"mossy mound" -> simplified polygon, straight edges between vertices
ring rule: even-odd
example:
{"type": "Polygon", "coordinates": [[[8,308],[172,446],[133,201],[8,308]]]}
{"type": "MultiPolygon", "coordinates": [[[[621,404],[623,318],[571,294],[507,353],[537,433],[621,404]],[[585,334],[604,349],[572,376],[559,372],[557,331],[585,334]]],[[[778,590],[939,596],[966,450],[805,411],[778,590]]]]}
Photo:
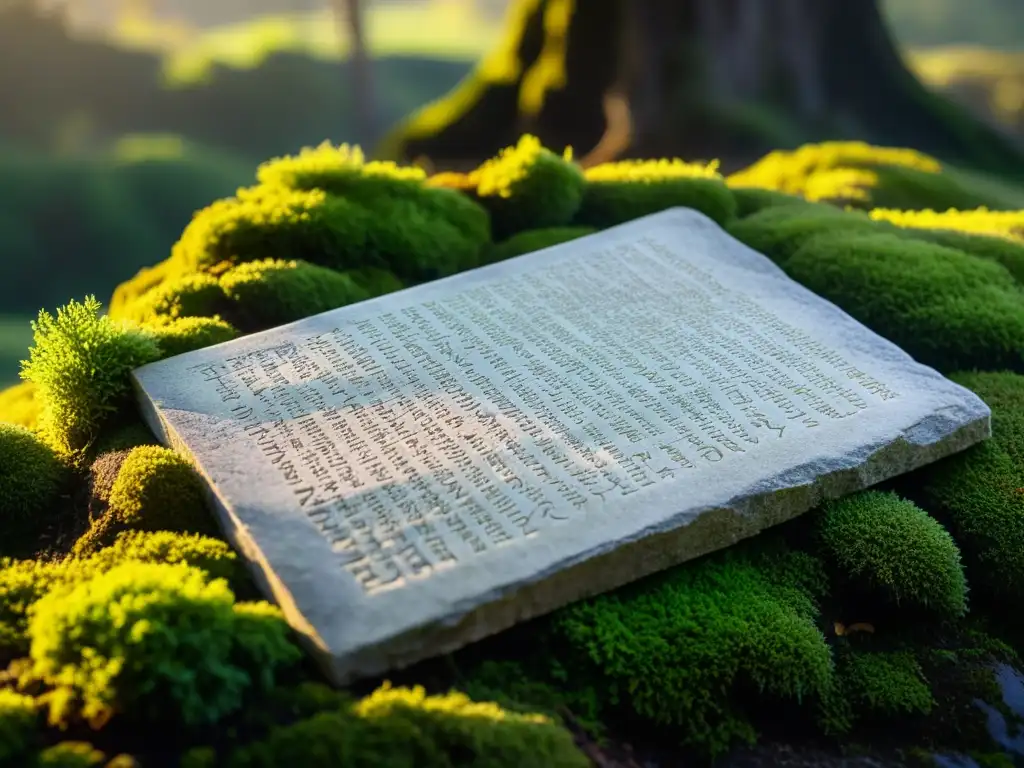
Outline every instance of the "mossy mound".
{"type": "Polygon", "coordinates": [[[967,584],[957,545],[947,531],[924,511],[911,502],[891,493],[868,491],[825,505],[820,515],[819,532],[823,557],[832,566],[843,581],[860,585],[903,607],[921,607],[955,619],[967,611],[967,584]]]}
{"type": "Polygon", "coordinates": [[[1024,376],[1005,372],[955,373],[953,379],[978,394],[992,409],[992,439],[918,473],[917,478],[924,504],[945,522],[962,549],[973,589],[984,599],[997,604],[1024,600],[1024,376]]]}
{"type": "Polygon", "coordinates": [[[961,251],[893,235],[853,231],[823,232],[808,240],[781,265],[788,275],[836,305],[876,332],[900,346],[920,362],[946,372],[977,368],[1024,370],[1024,291],[1002,265],[973,257],[961,251]]]}
{"type": "Polygon", "coordinates": [[[65,468],[54,449],[25,427],[0,422],[0,522],[0,527],[5,527],[9,521],[26,519],[44,514],[52,503],[65,473],[65,468]]]}
{"type": "MultiPolygon", "coordinates": [[[[27,485],[38,519],[65,514],[78,539],[66,549],[35,546],[17,560],[0,560],[0,666],[13,662],[0,683],[0,740],[9,732],[22,764],[75,764],[119,754],[122,734],[135,733],[139,764],[182,757],[188,767],[282,765],[587,765],[569,726],[616,739],[623,728],[699,763],[757,736],[781,718],[804,734],[856,741],[884,726],[946,743],[956,729],[920,725],[956,719],[943,686],[955,686],[961,702],[983,695],[943,672],[937,658],[983,670],[995,646],[968,647],[969,623],[977,617],[1008,625],[999,607],[1024,598],[1024,449],[1022,247],[1005,221],[976,214],[908,214],[974,194],[962,176],[915,152],[836,143],[773,156],[724,181],[713,164],[634,160],[586,169],[526,137],[472,173],[428,176],[420,169],[366,161],[356,148],[325,145],[264,163],[253,186],[198,213],[166,260],[116,289],[108,315],[93,298],[41,316],[25,368],[26,384],[0,394],[0,417],[23,424],[0,429],[32,449],[13,451],[19,462],[37,454],[71,481],[66,493],[39,492],[40,469],[27,485]],[[196,472],[144,427],[131,397],[130,372],[139,365],[586,235],[601,228],[681,204],[702,211],[792,276],[923,361],[955,376],[993,406],[993,440],[899,480],[896,492],[871,491],[829,504],[773,533],[562,610],[434,665],[403,672],[408,684],[338,692],[319,686],[275,609],[245,600],[256,592],[237,556],[219,539],[196,472]]],[[[975,194],[967,211],[999,203],[975,194]]],[[[0,542],[14,530],[0,515],[0,542]]]]}
{"type": "Polygon", "coordinates": [[[161,446],[143,445],[130,450],[119,463],[115,477],[105,498],[106,505],[101,515],[93,519],[90,529],[76,542],[75,552],[87,553],[112,543],[117,536],[126,530],[169,531],[213,533],[216,527],[205,499],[202,482],[191,465],[174,452],[161,446]]]}
{"type": "Polygon", "coordinates": [[[576,239],[597,232],[595,228],[579,226],[575,227],[556,227],[526,230],[508,239],[494,245],[490,250],[486,258],[487,262],[499,262],[520,255],[536,251],[576,239]]]}

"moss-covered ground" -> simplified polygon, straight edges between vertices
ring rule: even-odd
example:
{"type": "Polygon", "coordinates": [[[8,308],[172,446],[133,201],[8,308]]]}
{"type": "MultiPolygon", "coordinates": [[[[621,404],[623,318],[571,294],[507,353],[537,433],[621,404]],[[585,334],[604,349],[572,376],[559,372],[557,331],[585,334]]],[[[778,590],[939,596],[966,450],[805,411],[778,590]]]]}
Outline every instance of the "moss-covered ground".
{"type": "Polygon", "coordinates": [[[601,755],[624,754],[623,742],[672,764],[703,764],[746,744],[799,742],[825,754],[886,751],[909,761],[936,751],[970,753],[983,765],[1009,765],[990,737],[977,700],[1000,704],[993,664],[1016,664],[1024,635],[1019,611],[1024,585],[1024,211],[919,153],[853,144],[817,145],[771,156],[726,179],[710,165],[665,160],[588,168],[528,137],[471,173],[438,175],[366,160],[355,148],[323,146],[263,164],[251,185],[197,213],[167,259],[119,286],[106,306],[91,297],[39,315],[19,384],[0,395],[0,670],[0,766],[249,766],[584,767],[601,755]],[[135,413],[128,375],[138,365],[565,241],[677,204],[699,209],[801,282],[982,397],[993,408],[993,440],[879,488],[831,503],[750,541],[562,610],[446,657],[344,691],[328,688],[301,652],[277,609],[260,598],[237,554],[220,539],[192,468],[156,441],[135,413]]]}

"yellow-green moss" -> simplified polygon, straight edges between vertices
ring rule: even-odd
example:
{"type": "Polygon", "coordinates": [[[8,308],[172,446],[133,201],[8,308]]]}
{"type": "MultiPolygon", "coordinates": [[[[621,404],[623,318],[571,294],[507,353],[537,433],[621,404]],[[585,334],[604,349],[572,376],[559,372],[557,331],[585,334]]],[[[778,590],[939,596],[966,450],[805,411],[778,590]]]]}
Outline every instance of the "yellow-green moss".
{"type": "Polygon", "coordinates": [[[233,340],[239,336],[239,331],[226,321],[217,316],[212,317],[181,317],[171,320],[144,326],[154,334],[161,351],[161,356],[167,358],[233,340]]]}
{"type": "Polygon", "coordinates": [[[568,154],[560,156],[543,147],[535,136],[524,135],[516,145],[505,149],[470,174],[475,184],[474,194],[490,213],[494,239],[504,239],[523,230],[565,226],[570,223],[580,206],[585,184],[582,170],[573,162],[568,154]]]}
{"type": "Polygon", "coordinates": [[[730,187],[732,194],[737,206],[736,213],[737,217],[745,217],[767,208],[803,204],[807,202],[803,197],[773,190],[750,187],[730,187]]]}
{"type": "Polygon", "coordinates": [[[29,622],[31,668],[22,674],[22,683],[37,681],[52,689],[48,699],[51,723],[66,723],[78,715],[96,725],[119,713],[186,724],[212,723],[241,708],[247,691],[266,686],[281,667],[294,663],[301,653],[290,641],[288,627],[274,606],[237,604],[226,580],[211,580],[204,571],[182,564],[126,563],[84,581],[52,590],[33,607],[29,622]]]}
{"type": "Polygon", "coordinates": [[[231,315],[246,332],[269,328],[370,298],[370,294],[348,274],[304,262],[276,260],[262,260],[242,264],[226,272],[219,280],[227,299],[232,303],[231,315]]]}
{"type": "MultiPolygon", "coordinates": [[[[270,768],[283,765],[316,765],[325,768],[397,768],[404,765],[419,768],[451,768],[487,765],[493,768],[518,768],[529,765],[550,768],[586,768],[591,762],[574,744],[572,735],[543,715],[509,712],[495,704],[475,702],[459,692],[429,697],[422,688],[395,688],[385,685],[370,695],[339,710],[321,712],[299,722],[276,729],[263,741],[239,749],[221,764],[233,768],[270,768]]],[[[198,761],[184,764],[197,767],[208,763],[198,761]]]]}
{"type": "Polygon", "coordinates": [[[1000,604],[1024,599],[1024,377],[1012,373],[979,372],[954,374],[953,379],[979,395],[992,409],[992,439],[930,467],[915,476],[922,489],[926,507],[945,521],[963,553],[973,591],[1000,604]]]}
{"type": "Polygon", "coordinates": [[[834,684],[824,698],[819,723],[825,732],[834,735],[845,734],[861,721],[883,722],[899,718],[928,716],[936,704],[930,685],[913,653],[906,651],[874,651],[841,646],[836,654],[836,671],[834,684]]]}
{"type": "Polygon", "coordinates": [[[948,532],[922,509],[893,493],[869,491],[826,504],[818,517],[823,560],[834,567],[844,582],[875,592],[900,605],[924,607],[944,616],[955,618],[964,614],[967,607],[967,584],[958,548],[948,532]]]}
{"type": "Polygon", "coordinates": [[[172,259],[168,258],[151,267],[144,267],[134,276],[116,287],[110,300],[108,309],[111,316],[115,318],[121,318],[126,307],[138,301],[141,297],[162,284],[176,274],[179,266],[172,259]]]}
{"type": "Polygon", "coordinates": [[[171,320],[186,317],[213,316],[222,311],[225,303],[224,293],[217,278],[205,273],[193,273],[166,280],[133,301],[121,303],[116,312],[112,307],[109,315],[115,318],[145,323],[160,319],[171,320]]]}
{"type": "Polygon", "coordinates": [[[105,754],[86,742],[79,742],[70,741],[59,743],[43,750],[36,757],[32,768],[95,768],[103,764],[106,758],[105,754]]]}
{"type": "Polygon", "coordinates": [[[735,548],[715,557],[675,569],[641,583],[566,608],[554,616],[554,630],[568,648],[559,657],[568,668],[567,683],[574,686],[586,679],[606,706],[622,706],[633,716],[671,728],[682,743],[705,754],[719,754],[737,741],[753,742],[756,730],[744,713],[743,693],[751,688],[796,706],[800,700],[822,696],[831,685],[832,665],[830,650],[819,627],[817,600],[828,583],[817,561],[809,556],[758,542],[766,548],[758,556],[735,548]]]}
{"type": "Polygon", "coordinates": [[[965,252],[973,256],[990,260],[1000,264],[1012,275],[1019,284],[1024,285],[1024,244],[1010,241],[1006,239],[946,230],[918,230],[913,233],[914,237],[965,252]]]}
{"type": "Polygon", "coordinates": [[[717,164],[705,165],[662,160],[658,161],[621,161],[594,166],[585,171],[586,184],[581,206],[573,221],[581,225],[604,228],[677,206],[693,208],[702,212],[721,225],[736,217],[737,205],[731,190],[726,187],[717,171],[717,164]]]}
{"type": "Polygon", "coordinates": [[[62,454],[77,455],[94,440],[105,421],[129,401],[131,389],[129,375],[134,368],[160,357],[159,347],[152,333],[99,314],[101,304],[91,295],[82,303],[73,301],[58,311],[56,317],[43,310],[34,324],[34,344],[22,366],[22,377],[36,385],[38,397],[43,406],[38,419],[42,435],[62,454]]]}
{"type": "Polygon", "coordinates": [[[24,427],[0,422],[0,553],[3,549],[3,533],[6,525],[15,518],[25,519],[43,514],[53,501],[65,474],[65,468],[54,449],[40,440],[37,435],[24,427]]]}
{"type": "Polygon", "coordinates": [[[497,262],[569,241],[597,232],[593,227],[556,227],[523,231],[493,246],[486,257],[487,262],[497,262]]]}
{"type": "Polygon", "coordinates": [[[405,194],[361,194],[350,197],[328,193],[322,189],[298,190],[275,184],[239,190],[236,197],[218,201],[197,213],[173,248],[172,257],[183,271],[210,271],[223,263],[236,264],[267,259],[299,260],[338,270],[372,267],[392,271],[402,279],[417,282],[451,274],[476,265],[489,236],[486,211],[452,190],[430,189],[418,182],[408,182],[416,192],[405,194]]]}
{"type": "MultiPolygon", "coordinates": [[[[52,588],[80,582],[127,562],[186,564],[202,570],[212,578],[223,578],[236,587],[245,583],[246,574],[236,555],[225,542],[198,535],[167,532],[129,532],[120,535],[113,544],[84,557],[72,557],[57,561],[13,560],[0,558],[0,627],[6,627],[6,646],[27,651],[27,617],[32,606],[52,588]]],[[[0,637],[0,647],[5,647],[4,637],[0,637]]]]}
{"type": "Polygon", "coordinates": [[[780,265],[789,275],[820,296],[831,301],[876,332],[900,346],[920,362],[946,372],[970,368],[1024,370],[1024,293],[1003,266],[952,249],[893,235],[846,231],[824,232],[804,242],[802,246],[780,265]]]}
{"type": "Polygon", "coordinates": [[[786,261],[809,240],[822,233],[850,234],[855,233],[882,233],[896,229],[883,222],[874,222],[863,213],[845,212],[833,206],[817,203],[797,202],[786,206],[770,206],[730,223],[726,229],[732,236],[781,265],[785,265],[786,261]]]}
{"type": "Polygon", "coordinates": [[[37,709],[34,699],[30,696],[20,694],[7,688],[0,688],[0,766],[17,766],[31,748],[37,737],[37,709]]]}
{"type": "Polygon", "coordinates": [[[213,517],[207,506],[202,482],[195,470],[187,461],[171,450],[160,446],[144,445],[132,449],[122,463],[111,489],[104,514],[94,521],[90,529],[75,545],[75,552],[85,554],[112,542],[116,536],[127,529],[154,531],[213,532],[215,528],[213,517]]]}
{"type": "Polygon", "coordinates": [[[30,382],[23,382],[0,391],[0,422],[11,423],[31,429],[36,428],[41,405],[37,397],[36,386],[30,382]]]}

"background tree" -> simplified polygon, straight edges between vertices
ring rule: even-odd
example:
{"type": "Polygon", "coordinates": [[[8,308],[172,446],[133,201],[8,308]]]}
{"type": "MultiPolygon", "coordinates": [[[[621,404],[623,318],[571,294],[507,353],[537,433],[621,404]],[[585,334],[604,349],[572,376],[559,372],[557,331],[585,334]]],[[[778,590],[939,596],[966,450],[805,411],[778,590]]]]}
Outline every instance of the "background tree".
{"type": "Polygon", "coordinates": [[[522,0],[512,0],[502,41],[451,94],[413,114],[381,144],[380,154],[405,159],[428,157],[436,167],[458,168],[474,164],[526,131],[536,134],[551,148],[570,145],[589,162],[612,158],[674,156],[722,159],[727,167],[745,163],[772,149],[816,140],[845,138],[918,148],[944,159],[1002,173],[1024,172],[1024,160],[1013,142],[923,86],[903,63],[875,0],[522,0]]]}

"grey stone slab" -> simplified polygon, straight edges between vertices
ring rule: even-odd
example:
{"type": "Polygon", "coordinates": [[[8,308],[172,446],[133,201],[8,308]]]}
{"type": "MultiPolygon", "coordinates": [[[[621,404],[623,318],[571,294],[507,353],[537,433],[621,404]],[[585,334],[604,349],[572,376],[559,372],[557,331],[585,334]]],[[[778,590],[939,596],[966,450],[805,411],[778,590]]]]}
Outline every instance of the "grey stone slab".
{"type": "Polygon", "coordinates": [[[978,397],[926,367],[784,275],[778,268],[695,211],[673,209],[579,240],[143,367],[134,373],[137,393],[147,421],[161,439],[192,459],[207,483],[223,528],[246,558],[263,590],[280,605],[336,683],[376,674],[459,647],[560,606],[716,550],[804,512],[826,498],[847,494],[956,452],[990,435],[990,411],[978,397]]]}

